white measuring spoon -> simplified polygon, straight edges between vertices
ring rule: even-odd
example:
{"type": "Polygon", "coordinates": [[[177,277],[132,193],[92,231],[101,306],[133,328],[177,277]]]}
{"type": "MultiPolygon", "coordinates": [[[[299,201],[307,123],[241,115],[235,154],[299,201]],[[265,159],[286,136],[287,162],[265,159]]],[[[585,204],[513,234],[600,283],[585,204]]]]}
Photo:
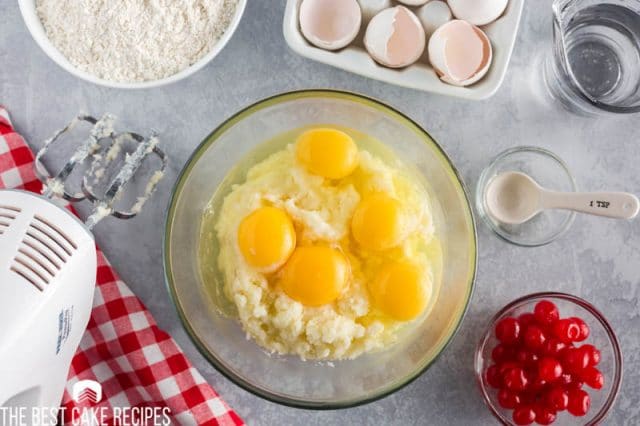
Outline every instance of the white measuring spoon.
{"type": "Polygon", "coordinates": [[[541,187],[538,183],[526,174],[519,172],[505,172],[494,177],[488,184],[485,193],[485,202],[489,214],[501,223],[515,225],[524,223],[545,209],[563,209],[600,216],[623,219],[632,219],[637,215],[640,209],[640,202],[634,194],[620,192],[598,192],[588,193],[551,191],[541,187]]]}

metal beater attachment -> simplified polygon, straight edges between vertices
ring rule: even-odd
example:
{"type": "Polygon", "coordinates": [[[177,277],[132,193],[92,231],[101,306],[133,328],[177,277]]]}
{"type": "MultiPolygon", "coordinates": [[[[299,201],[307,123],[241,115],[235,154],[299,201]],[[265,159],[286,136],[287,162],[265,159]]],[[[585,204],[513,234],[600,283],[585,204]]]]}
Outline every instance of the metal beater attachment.
{"type": "Polygon", "coordinates": [[[168,163],[167,155],[157,146],[159,140],[154,132],[149,138],[130,132],[116,133],[114,130],[115,116],[106,113],[102,118],[98,119],[88,115],[80,114],[45,142],[35,159],[36,174],[44,185],[43,196],[50,198],[62,198],[71,202],[87,200],[93,204],[93,210],[84,223],[90,230],[101,220],[109,215],[122,219],[129,219],[135,217],[155,190],[163,176],[168,163]],[[50,176],[42,162],[43,157],[61,137],[71,131],[82,122],[91,124],[89,133],[71,155],[69,159],[55,176],[50,176]],[[147,158],[152,155],[156,156],[161,163],[149,177],[143,193],[137,197],[132,206],[127,209],[116,208],[115,206],[121,198],[127,186],[139,170],[147,158]],[[79,189],[73,190],[68,182],[73,172],[81,166],[85,168],[79,189]],[[135,147],[130,153],[124,149],[130,146],[135,147]],[[115,163],[122,158],[119,165],[115,163]]]}

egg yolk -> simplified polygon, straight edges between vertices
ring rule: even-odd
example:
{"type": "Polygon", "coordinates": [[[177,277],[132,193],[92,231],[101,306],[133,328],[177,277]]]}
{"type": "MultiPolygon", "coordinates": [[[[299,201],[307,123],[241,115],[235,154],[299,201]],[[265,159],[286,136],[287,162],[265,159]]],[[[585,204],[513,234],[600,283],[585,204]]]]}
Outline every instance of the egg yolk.
{"type": "Polygon", "coordinates": [[[368,285],[374,303],[382,312],[399,321],[409,321],[419,316],[424,310],[426,306],[426,298],[422,284],[422,276],[420,268],[414,264],[406,261],[397,261],[385,265],[373,280],[368,285]]]}
{"type": "Polygon", "coordinates": [[[296,236],[292,221],[284,210],[273,207],[260,207],[243,219],[238,230],[238,240],[240,251],[248,264],[264,272],[271,272],[277,269],[285,263],[295,249],[296,243],[296,236]]]}
{"type": "Polygon", "coordinates": [[[404,238],[403,225],[403,214],[401,202],[385,194],[379,193],[365,197],[356,208],[352,218],[351,227],[352,233],[356,241],[365,248],[372,250],[387,250],[400,244],[404,238]]]}
{"type": "Polygon", "coordinates": [[[358,149],[354,141],[350,136],[343,132],[335,129],[327,128],[311,129],[305,132],[298,138],[296,148],[296,155],[299,162],[304,165],[310,173],[322,176],[331,179],[340,179],[349,175],[354,171],[358,164],[358,149]]]}
{"type": "Polygon", "coordinates": [[[350,266],[344,255],[338,250],[323,246],[298,247],[283,268],[281,285],[284,292],[291,298],[306,306],[313,307],[324,305],[332,302],[339,297],[346,286],[350,275],[350,266]]]}

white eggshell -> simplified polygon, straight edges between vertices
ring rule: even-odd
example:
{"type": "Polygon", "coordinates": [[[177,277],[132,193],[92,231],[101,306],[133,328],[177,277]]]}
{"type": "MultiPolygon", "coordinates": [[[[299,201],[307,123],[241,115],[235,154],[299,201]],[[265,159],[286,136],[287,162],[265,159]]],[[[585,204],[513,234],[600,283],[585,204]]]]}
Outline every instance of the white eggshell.
{"type": "Polygon", "coordinates": [[[465,80],[461,81],[450,80],[446,75],[442,80],[448,83],[453,85],[462,86],[466,87],[474,84],[480,80],[486,75],[490,68],[493,59],[492,54],[492,46],[490,41],[486,33],[476,26],[475,29],[479,32],[479,36],[483,39],[484,50],[486,53],[484,57],[483,62],[481,66],[473,76],[465,80]]]}
{"type": "Polygon", "coordinates": [[[401,5],[381,11],[370,21],[365,34],[364,43],[367,50],[374,60],[383,65],[393,68],[401,68],[412,64],[418,60],[424,51],[426,43],[426,36],[422,25],[413,12],[401,5]]]}
{"type": "Polygon", "coordinates": [[[492,46],[486,34],[479,28],[461,20],[454,20],[445,24],[436,30],[429,40],[428,51],[429,59],[433,67],[444,82],[458,86],[467,86],[476,82],[486,75],[492,61],[492,46]]]}
{"type": "Polygon", "coordinates": [[[430,38],[427,49],[428,49],[428,57],[431,65],[439,76],[443,76],[447,69],[446,65],[445,54],[446,39],[441,34],[447,26],[445,24],[433,33],[430,38]]]}
{"type": "Polygon", "coordinates": [[[357,0],[303,0],[300,9],[299,18],[300,28],[304,36],[309,42],[318,47],[329,50],[335,50],[343,48],[350,44],[358,34],[362,20],[361,10],[357,0]]]}
{"type": "Polygon", "coordinates": [[[400,3],[409,6],[419,6],[423,5],[429,1],[430,0],[396,0],[400,3]]]}
{"type": "Polygon", "coordinates": [[[474,25],[479,26],[485,25],[494,21],[502,15],[505,10],[509,0],[448,0],[449,6],[454,16],[458,19],[465,20],[474,25]]]}
{"type": "Polygon", "coordinates": [[[416,15],[421,22],[425,30],[427,36],[429,36],[441,26],[452,19],[452,12],[445,1],[437,0],[432,0],[427,3],[416,11],[416,15]]]}
{"type": "Polygon", "coordinates": [[[392,3],[391,0],[359,0],[360,5],[362,12],[362,18],[364,23],[368,23],[374,16],[383,10],[392,7],[392,3]]]}

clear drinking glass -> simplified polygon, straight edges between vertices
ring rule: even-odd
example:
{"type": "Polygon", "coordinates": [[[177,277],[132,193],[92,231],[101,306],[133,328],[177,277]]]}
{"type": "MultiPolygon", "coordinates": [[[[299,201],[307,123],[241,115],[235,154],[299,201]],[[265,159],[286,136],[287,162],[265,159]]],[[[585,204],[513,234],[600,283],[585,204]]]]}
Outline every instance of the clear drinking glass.
{"type": "Polygon", "coordinates": [[[606,112],[615,113],[632,113],[640,111],[640,0],[553,0],[554,24],[554,40],[553,53],[546,58],[543,71],[546,84],[551,96],[573,112],[590,115],[606,112]]]}

